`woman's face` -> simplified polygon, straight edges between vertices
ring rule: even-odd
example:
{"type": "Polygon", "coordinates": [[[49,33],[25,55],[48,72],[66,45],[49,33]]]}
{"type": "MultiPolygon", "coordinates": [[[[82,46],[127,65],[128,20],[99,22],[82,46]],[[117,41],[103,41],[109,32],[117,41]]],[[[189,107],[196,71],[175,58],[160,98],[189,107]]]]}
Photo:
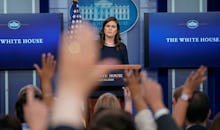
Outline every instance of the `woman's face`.
{"type": "Polygon", "coordinates": [[[107,23],[104,28],[105,37],[114,38],[117,32],[117,23],[115,21],[111,21],[107,23]]]}

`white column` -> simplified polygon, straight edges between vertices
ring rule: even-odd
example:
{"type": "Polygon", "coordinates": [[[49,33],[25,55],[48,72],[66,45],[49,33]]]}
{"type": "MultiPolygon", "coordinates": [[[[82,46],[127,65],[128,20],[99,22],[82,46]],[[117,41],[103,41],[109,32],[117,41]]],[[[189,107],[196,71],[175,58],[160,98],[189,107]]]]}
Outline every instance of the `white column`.
{"type": "MultiPolygon", "coordinates": [[[[5,114],[8,114],[9,112],[9,100],[8,85],[8,71],[4,71],[5,77],[5,114]]],[[[6,14],[7,12],[7,0],[3,0],[3,13],[6,14]]]]}
{"type": "Polygon", "coordinates": [[[37,86],[36,79],[36,70],[33,70],[32,77],[33,75],[33,79],[32,84],[35,86],[37,86]]]}
{"type": "Polygon", "coordinates": [[[3,0],[3,13],[6,14],[7,12],[7,0],[3,0]]]}
{"type": "MultiPolygon", "coordinates": [[[[32,73],[33,79],[32,83],[35,87],[36,85],[36,71],[34,69],[32,73]]],[[[36,13],[36,7],[35,0],[32,0],[32,13],[36,13]]]]}
{"type": "Polygon", "coordinates": [[[203,12],[203,0],[199,0],[199,12],[203,12]]]}
{"type": "Polygon", "coordinates": [[[36,7],[35,0],[32,0],[32,13],[36,13],[36,7]]]}
{"type": "Polygon", "coordinates": [[[171,12],[175,12],[175,0],[171,0],[171,12]]]}
{"type": "Polygon", "coordinates": [[[175,83],[176,79],[175,78],[175,69],[173,69],[171,70],[172,84],[172,97],[176,88],[176,84],[175,83]]]}
{"type": "Polygon", "coordinates": [[[9,90],[8,83],[8,71],[5,71],[5,114],[8,114],[9,112],[9,91],[8,88],[9,90]]]}

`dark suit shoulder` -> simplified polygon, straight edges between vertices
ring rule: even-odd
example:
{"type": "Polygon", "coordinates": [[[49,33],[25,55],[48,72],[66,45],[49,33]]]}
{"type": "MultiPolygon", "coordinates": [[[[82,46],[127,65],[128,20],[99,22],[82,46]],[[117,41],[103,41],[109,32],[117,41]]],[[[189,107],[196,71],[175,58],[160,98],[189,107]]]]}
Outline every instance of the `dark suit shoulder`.
{"type": "Polygon", "coordinates": [[[85,128],[83,128],[77,129],[69,126],[63,125],[59,126],[58,126],[54,128],[50,128],[47,130],[85,130],[85,128]]]}
{"type": "Polygon", "coordinates": [[[194,125],[192,126],[185,130],[209,130],[205,127],[200,125],[194,125]]]}
{"type": "Polygon", "coordinates": [[[160,117],[157,119],[156,118],[157,127],[158,125],[158,130],[179,130],[179,129],[177,125],[174,120],[170,114],[166,114],[168,115],[164,115],[160,117]]]}

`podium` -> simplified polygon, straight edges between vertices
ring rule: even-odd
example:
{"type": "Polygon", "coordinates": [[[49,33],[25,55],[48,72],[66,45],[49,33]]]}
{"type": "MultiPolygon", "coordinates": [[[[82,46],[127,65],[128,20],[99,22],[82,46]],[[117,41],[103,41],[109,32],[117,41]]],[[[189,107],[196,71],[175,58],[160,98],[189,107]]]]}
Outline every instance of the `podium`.
{"type": "Polygon", "coordinates": [[[98,88],[90,95],[90,97],[87,102],[88,102],[87,107],[88,111],[88,115],[87,119],[88,123],[93,114],[93,110],[96,102],[99,96],[104,93],[109,92],[110,92],[116,95],[117,96],[122,108],[124,107],[124,100],[122,87],[126,85],[124,81],[124,70],[130,69],[139,70],[141,69],[141,65],[137,64],[128,64],[124,65],[101,65],[100,69],[101,67],[105,68],[107,67],[112,69],[113,71],[107,74],[100,76],[100,80],[99,78],[100,83],[98,88]]]}
{"type": "Polygon", "coordinates": [[[125,73],[124,75],[124,70],[128,69],[132,69],[139,70],[141,69],[141,65],[137,64],[127,64],[125,65],[101,65],[100,69],[101,68],[111,68],[113,71],[107,74],[101,75],[99,80],[100,82],[100,83],[97,90],[94,92],[93,92],[91,96],[94,97],[98,97],[103,93],[107,92],[111,92],[115,94],[117,96],[123,96],[123,94],[122,87],[126,86],[125,82],[124,81],[125,73]]]}

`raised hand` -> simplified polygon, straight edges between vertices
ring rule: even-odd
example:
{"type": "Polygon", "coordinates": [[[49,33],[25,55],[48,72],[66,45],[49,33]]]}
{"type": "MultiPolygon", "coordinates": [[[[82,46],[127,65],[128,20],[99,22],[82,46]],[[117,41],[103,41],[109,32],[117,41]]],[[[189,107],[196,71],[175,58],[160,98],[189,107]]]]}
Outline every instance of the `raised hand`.
{"type": "Polygon", "coordinates": [[[125,70],[125,75],[126,79],[125,79],[127,83],[127,87],[128,87],[131,93],[131,95],[134,101],[137,111],[140,112],[142,110],[147,108],[147,106],[141,93],[140,80],[140,75],[139,70],[125,70]]]}
{"type": "Polygon", "coordinates": [[[132,100],[131,93],[128,87],[123,87],[122,90],[123,88],[124,100],[124,107],[125,111],[126,111],[132,114],[132,110],[133,112],[132,107],[132,100]]]}
{"type": "MultiPolygon", "coordinates": [[[[183,86],[182,94],[186,94],[190,99],[192,97],[193,93],[199,86],[204,80],[206,80],[205,74],[207,70],[208,69],[204,66],[200,66],[200,68],[195,71],[191,72],[189,76],[187,78],[183,86]]],[[[186,113],[189,103],[188,101],[185,101],[180,98],[177,101],[176,105],[174,107],[173,114],[172,114],[177,124],[181,129],[184,124],[186,115],[186,113]]]]}
{"type": "Polygon", "coordinates": [[[127,100],[131,100],[131,93],[128,87],[123,87],[122,90],[123,88],[124,99],[127,100]]]}
{"type": "Polygon", "coordinates": [[[165,107],[163,101],[162,89],[159,83],[158,83],[152,79],[148,78],[147,75],[146,71],[142,71],[141,73],[142,89],[143,87],[142,94],[147,104],[149,104],[151,108],[152,108],[154,112],[158,111],[160,109],[165,107]]]}
{"type": "Polygon", "coordinates": [[[51,121],[51,125],[54,127],[65,124],[66,125],[78,128],[83,125],[79,117],[82,115],[81,105],[86,99],[98,83],[99,77],[104,74],[110,72],[111,68],[100,66],[96,64],[113,64],[117,62],[112,59],[107,59],[98,63],[99,55],[99,49],[95,34],[96,34],[95,30],[91,25],[83,23],[78,28],[74,30],[75,34],[71,37],[68,35],[63,35],[61,44],[60,45],[58,73],[58,77],[57,86],[58,84],[57,97],[52,112],[51,121]]]}
{"type": "Polygon", "coordinates": [[[43,95],[43,99],[45,103],[46,103],[49,108],[51,107],[53,102],[52,85],[51,86],[52,79],[54,75],[56,66],[56,61],[54,60],[54,56],[50,53],[46,53],[48,54],[42,54],[42,57],[41,62],[42,66],[40,69],[39,65],[35,64],[34,65],[35,68],[37,72],[40,77],[41,81],[41,87],[43,95]]]}
{"type": "Polygon", "coordinates": [[[138,70],[125,70],[125,77],[126,77],[125,79],[127,83],[127,85],[131,92],[132,97],[135,98],[138,96],[141,96],[140,85],[140,81],[139,74],[138,70]]]}
{"type": "Polygon", "coordinates": [[[208,69],[204,66],[200,66],[200,68],[195,71],[191,72],[191,73],[187,78],[184,84],[184,88],[183,91],[184,92],[190,95],[191,96],[192,94],[199,86],[204,80],[206,80],[205,74],[207,70],[208,69]]]}
{"type": "Polygon", "coordinates": [[[56,66],[56,61],[54,60],[54,56],[50,53],[46,53],[48,54],[42,54],[41,62],[42,66],[41,69],[38,64],[34,64],[34,66],[37,72],[40,77],[41,81],[46,81],[44,80],[51,81],[54,75],[55,70],[56,66]]]}
{"type": "Polygon", "coordinates": [[[58,81],[58,85],[63,87],[64,86],[76,89],[80,89],[77,91],[84,91],[86,96],[89,92],[94,89],[93,86],[94,86],[98,83],[97,80],[102,74],[107,72],[111,69],[98,66],[96,65],[99,64],[111,64],[115,63],[115,60],[105,60],[98,63],[99,55],[99,47],[96,39],[95,33],[96,35],[95,29],[88,24],[82,24],[81,26],[80,24],[78,29],[74,30],[76,32],[72,37],[72,38],[67,35],[63,35],[60,52],[59,58],[59,62],[58,73],[59,74],[58,81]]]}
{"type": "Polygon", "coordinates": [[[27,102],[25,106],[24,107],[24,112],[25,120],[30,128],[32,130],[45,130],[47,128],[48,124],[48,110],[47,106],[43,102],[39,100],[34,98],[34,89],[32,88],[28,88],[27,91],[27,102]]]}

